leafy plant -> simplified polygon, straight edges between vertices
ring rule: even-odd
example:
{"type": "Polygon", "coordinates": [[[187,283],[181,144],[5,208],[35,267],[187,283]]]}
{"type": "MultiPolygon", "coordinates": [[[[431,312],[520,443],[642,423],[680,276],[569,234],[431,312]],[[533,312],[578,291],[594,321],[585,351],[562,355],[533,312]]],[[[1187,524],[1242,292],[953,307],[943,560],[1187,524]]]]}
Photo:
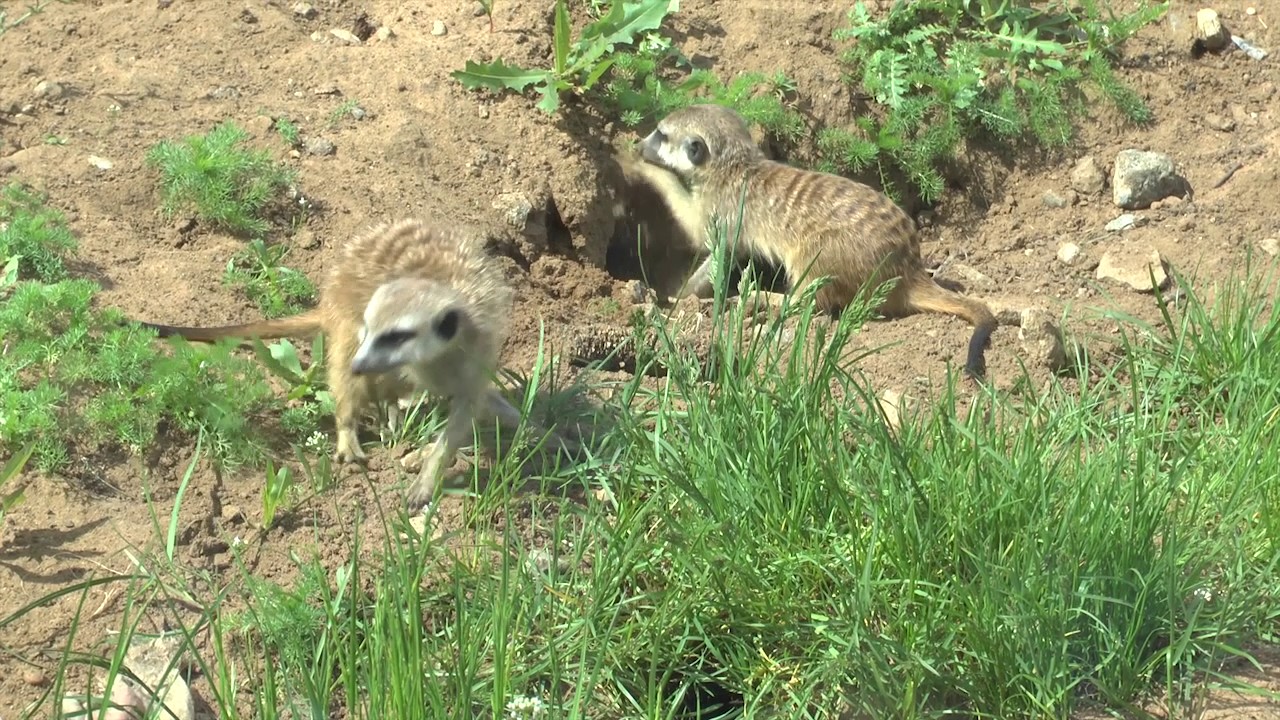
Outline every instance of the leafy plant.
{"type": "Polygon", "coordinates": [[[292,484],[292,474],[289,468],[283,465],[277,468],[272,461],[268,459],[264,486],[262,492],[262,528],[266,530],[272,527],[278,509],[292,484]]]}
{"type": "Polygon", "coordinates": [[[553,66],[548,69],[528,69],[510,65],[500,58],[487,65],[468,60],[462,70],[452,72],[452,76],[469,89],[484,88],[499,92],[506,90],[522,92],[532,84],[542,97],[537,106],[545,112],[553,113],[558,109],[562,93],[569,91],[581,94],[594,88],[616,59],[615,47],[632,44],[644,33],[657,29],[668,14],[678,8],[678,0],[641,0],[637,2],[614,0],[608,13],[587,25],[576,41],[572,41],[568,11],[565,0],[556,0],[553,39],[553,66]]]}
{"type": "Polygon", "coordinates": [[[282,117],[275,120],[273,124],[277,132],[284,141],[291,147],[296,147],[300,145],[301,141],[300,129],[297,124],[288,118],[282,117]]]}
{"type": "Polygon", "coordinates": [[[19,275],[43,282],[54,282],[67,277],[63,255],[77,249],[78,243],[66,225],[64,214],[47,205],[47,196],[15,182],[6,185],[0,193],[0,257],[11,263],[15,263],[14,280],[19,275]]]}
{"type": "Polygon", "coordinates": [[[818,144],[825,170],[854,172],[877,165],[887,193],[900,198],[901,193],[888,174],[891,167],[901,171],[926,203],[938,199],[944,187],[940,167],[967,138],[982,134],[1007,144],[1028,139],[1049,147],[1063,147],[1074,136],[1073,118],[1084,110],[1080,85],[1091,80],[1131,121],[1146,122],[1151,114],[1139,97],[1116,80],[1110,66],[1111,51],[1141,27],[1161,16],[1168,3],[1149,4],[1124,17],[1105,19],[1094,1],[1084,2],[1080,11],[1044,9],[1026,0],[925,0],[895,3],[885,16],[874,20],[862,1],[849,12],[850,26],[836,30],[833,37],[854,42],[841,56],[863,91],[882,109],[878,116],[864,115],[855,120],[856,131],[828,127],[819,133],[818,144]]]}
{"type": "Polygon", "coordinates": [[[293,435],[307,437],[308,446],[322,456],[327,453],[327,437],[318,431],[320,418],[332,416],[335,410],[334,396],[325,386],[323,373],[324,335],[319,333],[312,342],[311,357],[317,359],[308,368],[303,368],[295,346],[286,338],[268,345],[258,342],[254,343],[255,354],[264,367],[287,384],[290,389],[286,396],[287,405],[281,417],[281,425],[293,435]]]}
{"type": "Polygon", "coordinates": [[[250,136],[235,123],[228,121],[217,126],[205,135],[192,135],[180,141],[163,141],[152,148],[147,155],[147,163],[159,170],[164,213],[169,218],[181,211],[194,210],[199,218],[235,234],[259,237],[266,233],[270,225],[263,215],[273,202],[282,200],[283,193],[293,186],[294,174],[292,170],[273,161],[267,151],[247,148],[240,145],[250,136]]]}
{"type": "Polygon", "coordinates": [[[305,303],[313,302],[316,295],[316,288],[309,278],[301,272],[283,265],[282,260],[289,250],[282,244],[269,245],[260,239],[254,239],[228,261],[224,275],[224,283],[242,288],[251,300],[259,306],[267,317],[278,317],[299,311],[305,303]]]}
{"type": "Polygon", "coordinates": [[[0,357],[0,448],[10,452],[32,445],[31,460],[40,470],[58,470],[69,460],[72,444],[89,453],[94,445],[123,447],[137,453],[153,441],[162,420],[188,433],[205,432],[223,462],[238,462],[260,452],[251,432],[255,413],[275,403],[261,372],[251,360],[235,357],[227,344],[199,350],[182,342],[165,354],[150,334],[112,310],[97,308],[98,286],[89,280],[67,278],[62,254],[74,246],[74,239],[60,214],[44,205],[36,195],[10,187],[1,196],[6,226],[0,237],[5,265],[0,284],[0,342],[6,349],[0,357]]]}

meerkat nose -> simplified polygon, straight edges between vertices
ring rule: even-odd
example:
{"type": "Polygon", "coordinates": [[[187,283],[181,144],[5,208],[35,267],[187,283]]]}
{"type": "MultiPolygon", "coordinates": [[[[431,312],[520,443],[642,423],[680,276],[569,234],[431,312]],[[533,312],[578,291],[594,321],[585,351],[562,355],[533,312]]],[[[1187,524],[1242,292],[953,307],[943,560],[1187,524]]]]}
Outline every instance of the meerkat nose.
{"type": "Polygon", "coordinates": [[[356,375],[364,375],[382,373],[395,366],[388,354],[366,345],[362,345],[351,362],[351,372],[356,375]]]}

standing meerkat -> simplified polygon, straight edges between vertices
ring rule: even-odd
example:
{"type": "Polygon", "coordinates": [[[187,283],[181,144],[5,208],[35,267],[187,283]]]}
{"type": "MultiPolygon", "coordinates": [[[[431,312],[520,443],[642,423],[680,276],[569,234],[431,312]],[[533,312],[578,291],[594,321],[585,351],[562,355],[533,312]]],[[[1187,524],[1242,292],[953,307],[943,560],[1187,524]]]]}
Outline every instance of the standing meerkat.
{"type": "MultiPolygon", "coordinates": [[[[957,315],[974,325],[965,366],[969,374],[980,379],[985,373],[985,350],[998,321],[985,303],[939,286],[923,267],[916,225],[909,215],[884,194],[868,186],[834,174],[806,170],[768,159],[753,139],[745,119],[732,108],[707,104],[685,107],[666,116],[635,150],[621,151],[618,159],[627,180],[648,183],[663,199],[683,232],[708,251],[714,242],[711,224],[719,221],[726,238],[736,238],[739,258],[756,257],[782,267],[794,292],[823,276],[831,279],[815,296],[820,310],[839,313],[865,285],[876,286],[895,277],[900,279],[878,310],[888,319],[929,311],[957,315]]],[[[712,290],[713,257],[707,257],[690,276],[685,294],[706,297],[712,290]]]]}
{"type": "Polygon", "coordinates": [[[475,235],[466,230],[411,219],[377,225],[348,241],[327,277],[315,308],[290,317],[217,327],[182,327],[145,323],[162,337],[178,336],[195,341],[210,342],[229,337],[267,338],[325,335],[328,386],[334,397],[337,438],[335,460],[347,462],[366,458],[357,436],[361,414],[372,402],[387,402],[392,428],[399,422],[398,399],[422,391],[448,400],[447,424],[428,451],[417,479],[406,492],[406,504],[417,509],[431,501],[440,476],[452,463],[461,448],[472,443],[474,420],[495,420],[502,426],[517,427],[522,417],[492,383],[514,299],[500,269],[475,235]]]}

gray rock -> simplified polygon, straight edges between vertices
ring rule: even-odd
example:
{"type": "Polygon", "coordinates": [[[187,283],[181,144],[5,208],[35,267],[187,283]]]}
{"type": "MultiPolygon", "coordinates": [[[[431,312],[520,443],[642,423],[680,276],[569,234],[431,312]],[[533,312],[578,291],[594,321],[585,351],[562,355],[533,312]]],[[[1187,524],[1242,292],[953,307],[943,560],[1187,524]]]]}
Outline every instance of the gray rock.
{"type": "Polygon", "coordinates": [[[305,19],[312,19],[317,16],[317,12],[312,4],[304,2],[297,2],[292,7],[292,12],[296,15],[305,19]]]}
{"type": "Polygon", "coordinates": [[[1162,153],[1128,149],[1119,152],[1114,163],[1112,180],[1113,202],[1120,208],[1128,210],[1148,208],[1152,202],[1183,192],[1186,181],[1177,174],[1172,158],[1162,153]]]}
{"type": "Polygon", "coordinates": [[[42,80],[35,85],[33,92],[36,97],[52,101],[63,97],[65,90],[63,86],[56,82],[48,80],[42,80]]]}
{"type": "Polygon", "coordinates": [[[308,139],[305,146],[307,153],[316,156],[327,156],[336,153],[336,147],[334,143],[324,138],[317,138],[308,139]]]}
{"type": "Polygon", "coordinates": [[[1148,221],[1146,217],[1130,213],[1126,213],[1117,217],[1105,225],[1104,229],[1109,232],[1120,232],[1145,225],[1148,221]]]}
{"type": "Polygon", "coordinates": [[[1280,253],[1280,238],[1270,237],[1271,238],[1266,238],[1259,242],[1259,248],[1271,256],[1275,256],[1280,253]]]}
{"type": "Polygon", "coordinates": [[[432,22],[432,26],[430,31],[432,36],[443,36],[448,32],[443,21],[437,20],[432,22]]]}

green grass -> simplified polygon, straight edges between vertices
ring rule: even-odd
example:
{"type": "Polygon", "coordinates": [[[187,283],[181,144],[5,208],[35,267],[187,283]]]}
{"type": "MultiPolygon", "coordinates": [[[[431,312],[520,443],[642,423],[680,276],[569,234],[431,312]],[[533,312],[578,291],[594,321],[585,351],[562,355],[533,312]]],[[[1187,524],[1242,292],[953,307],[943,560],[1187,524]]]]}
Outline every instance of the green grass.
{"type": "Polygon", "coordinates": [[[261,455],[261,437],[252,432],[258,414],[279,405],[257,363],[232,354],[230,343],[202,349],[179,342],[167,352],[152,334],[125,320],[119,312],[98,306],[99,286],[88,280],[70,277],[65,262],[77,245],[61,213],[45,205],[42,195],[17,184],[8,186],[0,197],[0,258],[8,271],[0,293],[0,341],[6,349],[0,361],[0,448],[9,453],[33,444],[32,466],[45,471],[65,470],[73,456],[120,449],[136,454],[155,444],[161,423],[170,423],[178,432],[207,434],[218,458],[234,465],[261,455]]]}
{"type": "Polygon", "coordinates": [[[232,233],[257,238],[265,234],[272,226],[267,212],[277,205],[288,206],[286,194],[294,182],[294,172],[286,166],[276,163],[267,151],[248,148],[242,144],[249,138],[247,132],[234,123],[226,120],[204,135],[191,135],[179,141],[163,141],[152,148],[147,155],[147,163],[158,170],[164,213],[169,218],[180,212],[193,211],[200,220],[232,233]]]}
{"type": "MultiPolygon", "coordinates": [[[[214,690],[208,700],[224,718],[293,716],[504,718],[834,717],[846,709],[875,717],[1066,717],[1089,702],[1117,709],[1155,697],[1184,710],[1219,662],[1275,639],[1280,617],[1280,453],[1274,440],[1280,403],[1280,313],[1253,273],[1226,281],[1212,306],[1192,294],[1157,328],[1128,323],[1123,361],[1039,394],[985,395],[965,412],[949,389],[891,430],[862,382],[836,362],[868,312],[858,303],[834,327],[814,318],[805,299],[787,309],[808,341],[782,343],[776,322],[752,340],[740,336],[738,310],[730,308],[709,366],[662,339],[648,360],[671,368],[667,383],[655,388],[632,380],[615,387],[614,404],[628,410],[580,468],[559,471],[539,499],[510,492],[516,461],[505,459],[469,511],[457,544],[406,540],[394,493],[383,494],[383,507],[335,506],[323,516],[342,518],[341,537],[358,538],[364,516],[384,526],[373,548],[352,540],[339,565],[298,550],[296,580],[281,584],[256,576],[248,562],[224,584],[185,567],[152,559],[150,574],[133,576],[131,597],[156,598],[178,589],[203,603],[202,620],[184,631],[210,633],[200,663],[214,690]],[[706,706],[714,688],[727,690],[742,704],[722,716],[706,706]],[[601,490],[576,503],[553,493],[558,482],[601,490]]],[[[660,315],[641,327],[667,339],[660,315]]],[[[235,551],[247,560],[259,553],[251,539],[235,551]]]]}
{"type": "Polygon", "coordinates": [[[242,289],[267,317],[273,318],[299,313],[316,300],[316,288],[309,278],[299,271],[281,264],[289,248],[279,244],[269,245],[263,241],[255,239],[228,261],[224,275],[224,283],[242,289]]]}

